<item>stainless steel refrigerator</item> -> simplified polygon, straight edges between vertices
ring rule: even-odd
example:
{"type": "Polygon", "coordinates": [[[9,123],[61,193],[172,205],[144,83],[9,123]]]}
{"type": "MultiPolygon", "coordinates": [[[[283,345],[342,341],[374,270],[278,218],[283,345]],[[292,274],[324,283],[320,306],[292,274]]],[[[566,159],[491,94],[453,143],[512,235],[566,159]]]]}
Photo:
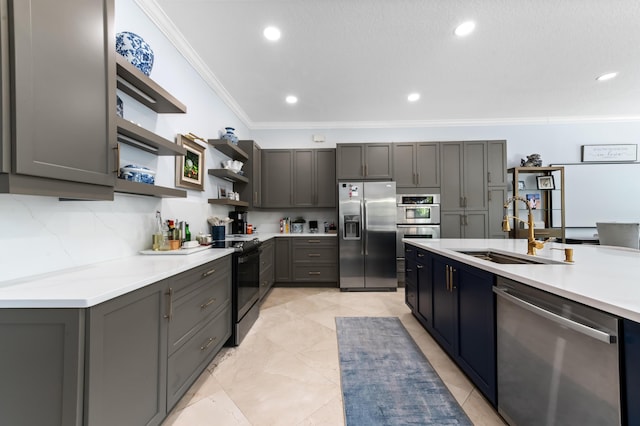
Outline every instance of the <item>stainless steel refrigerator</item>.
{"type": "Polygon", "coordinates": [[[340,286],[341,290],[397,290],[396,251],[395,247],[396,229],[396,183],[392,182],[338,182],[339,212],[339,246],[340,286]]]}

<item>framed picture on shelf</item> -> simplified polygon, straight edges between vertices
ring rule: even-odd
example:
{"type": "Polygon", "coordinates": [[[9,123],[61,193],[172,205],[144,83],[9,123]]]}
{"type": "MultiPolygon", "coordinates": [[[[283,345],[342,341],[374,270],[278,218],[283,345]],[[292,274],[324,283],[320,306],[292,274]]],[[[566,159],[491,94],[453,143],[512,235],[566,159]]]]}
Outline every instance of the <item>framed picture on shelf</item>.
{"type": "Polygon", "coordinates": [[[227,192],[225,188],[221,187],[219,187],[218,190],[218,198],[221,199],[226,199],[227,197],[227,192]]]}
{"type": "Polygon", "coordinates": [[[541,204],[540,205],[541,201],[540,194],[538,193],[533,193],[529,194],[526,194],[526,198],[527,202],[531,208],[532,209],[539,209],[541,204]]]}
{"type": "Polygon", "coordinates": [[[555,185],[553,176],[549,175],[550,176],[537,176],[537,183],[538,189],[552,190],[555,189],[555,185]]]}
{"type": "Polygon", "coordinates": [[[204,191],[204,178],[205,152],[206,148],[201,145],[195,140],[179,134],[177,138],[178,145],[183,146],[187,151],[186,155],[176,157],[176,186],[196,190],[204,191]]]}
{"type": "Polygon", "coordinates": [[[518,190],[522,190],[525,189],[525,182],[520,180],[518,182],[518,190]]]}

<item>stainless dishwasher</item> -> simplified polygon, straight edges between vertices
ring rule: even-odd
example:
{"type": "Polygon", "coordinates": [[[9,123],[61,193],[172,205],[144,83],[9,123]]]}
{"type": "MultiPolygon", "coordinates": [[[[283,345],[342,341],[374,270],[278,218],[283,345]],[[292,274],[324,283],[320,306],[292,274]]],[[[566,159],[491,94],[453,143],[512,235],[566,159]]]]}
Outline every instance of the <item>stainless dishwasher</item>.
{"type": "Polygon", "coordinates": [[[621,425],[618,341],[618,318],[600,311],[543,291],[500,277],[493,291],[497,296],[497,345],[498,411],[509,424],[518,426],[533,425],[621,425]]]}

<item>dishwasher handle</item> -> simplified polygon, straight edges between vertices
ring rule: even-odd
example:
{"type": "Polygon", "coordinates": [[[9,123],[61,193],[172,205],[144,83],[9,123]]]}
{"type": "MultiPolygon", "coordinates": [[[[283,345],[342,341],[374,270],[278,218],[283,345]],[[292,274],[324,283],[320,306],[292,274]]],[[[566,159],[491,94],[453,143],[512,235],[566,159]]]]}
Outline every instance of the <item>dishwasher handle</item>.
{"type": "Polygon", "coordinates": [[[593,328],[588,326],[571,320],[544,309],[510,294],[508,292],[506,288],[493,287],[493,292],[498,296],[512,303],[533,313],[587,336],[607,344],[615,344],[617,341],[616,336],[593,328]]]}

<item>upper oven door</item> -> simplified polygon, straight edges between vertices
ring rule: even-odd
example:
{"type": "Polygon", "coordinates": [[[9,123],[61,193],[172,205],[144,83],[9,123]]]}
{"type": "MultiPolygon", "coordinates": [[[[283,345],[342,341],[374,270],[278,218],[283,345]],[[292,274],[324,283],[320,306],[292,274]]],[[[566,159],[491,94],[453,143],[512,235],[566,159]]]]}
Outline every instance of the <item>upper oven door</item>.
{"type": "Polygon", "coordinates": [[[397,206],[397,224],[440,224],[440,205],[416,205],[406,206],[397,206]]]}

